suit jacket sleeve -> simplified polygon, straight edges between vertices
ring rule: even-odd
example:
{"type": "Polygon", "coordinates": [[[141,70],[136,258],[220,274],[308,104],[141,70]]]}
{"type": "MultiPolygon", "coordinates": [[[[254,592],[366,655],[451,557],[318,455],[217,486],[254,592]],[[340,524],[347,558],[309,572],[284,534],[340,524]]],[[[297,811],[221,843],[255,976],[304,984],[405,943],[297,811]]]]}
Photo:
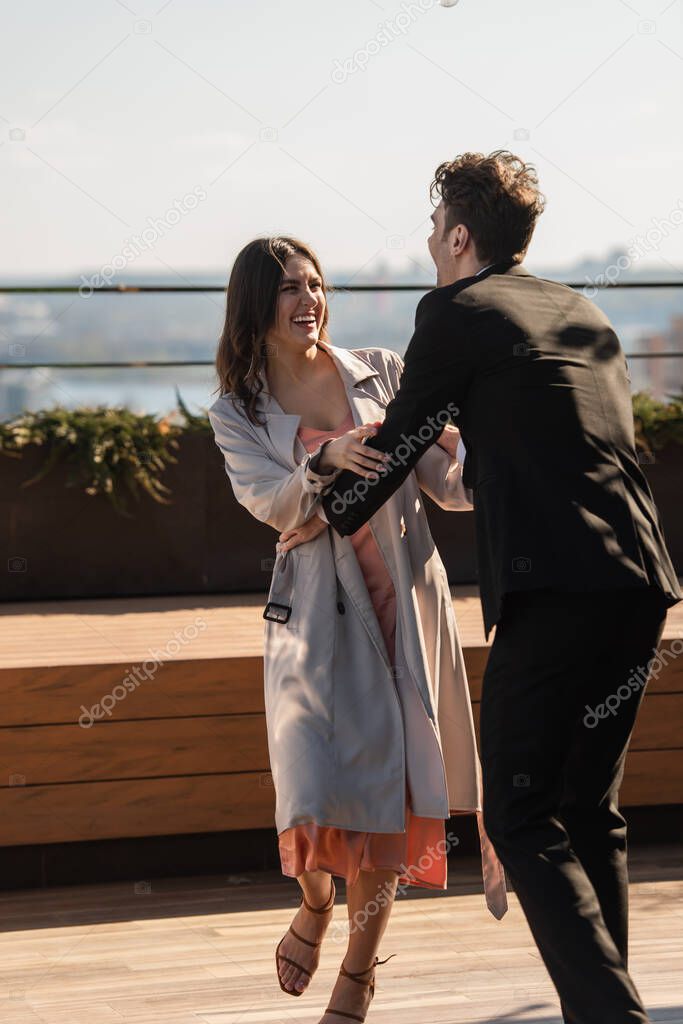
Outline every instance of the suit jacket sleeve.
{"type": "MultiPolygon", "coordinates": [[[[458,442],[456,458],[452,458],[437,442],[420,456],[414,468],[418,484],[421,490],[443,509],[449,511],[472,510],[472,493],[463,486],[463,468],[466,456],[465,446],[460,438],[458,442]]],[[[391,352],[389,356],[391,364],[389,374],[391,386],[394,393],[398,391],[405,363],[397,353],[391,352]]]]}
{"type": "Polygon", "coordinates": [[[367,445],[391,454],[391,459],[369,480],[349,470],[342,471],[321,501],[327,520],[342,536],[355,532],[395,493],[423,454],[434,444],[445,424],[452,417],[456,417],[471,380],[473,369],[469,344],[458,329],[458,312],[445,289],[438,289],[423,297],[418,306],[414,333],[405,354],[405,364],[398,391],[387,407],[384,421],[375,436],[366,440],[367,445]]]}

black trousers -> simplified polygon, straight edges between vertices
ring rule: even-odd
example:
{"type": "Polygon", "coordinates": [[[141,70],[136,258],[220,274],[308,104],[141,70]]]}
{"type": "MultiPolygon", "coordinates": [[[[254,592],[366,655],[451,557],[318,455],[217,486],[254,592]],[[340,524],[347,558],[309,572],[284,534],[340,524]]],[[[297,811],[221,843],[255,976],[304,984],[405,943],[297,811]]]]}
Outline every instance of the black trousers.
{"type": "Polygon", "coordinates": [[[481,748],[484,825],[515,890],[545,964],[560,997],[564,1020],[570,1024],[638,1024],[649,1020],[627,968],[628,894],[626,823],[617,806],[627,747],[642,697],[648,665],[660,640],[667,609],[659,591],[650,588],[578,593],[539,591],[507,594],[484,677],[481,706],[481,748]]]}

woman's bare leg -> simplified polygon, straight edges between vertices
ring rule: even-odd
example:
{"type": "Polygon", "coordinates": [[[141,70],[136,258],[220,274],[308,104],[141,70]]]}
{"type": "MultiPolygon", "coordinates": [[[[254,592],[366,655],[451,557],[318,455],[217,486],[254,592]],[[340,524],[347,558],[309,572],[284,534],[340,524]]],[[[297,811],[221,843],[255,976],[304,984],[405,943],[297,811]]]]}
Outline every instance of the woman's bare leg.
{"type": "MultiPolygon", "coordinates": [[[[316,908],[325,906],[329,902],[332,884],[332,876],[327,872],[320,870],[303,872],[297,879],[304,895],[309,904],[316,908]]],[[[292,926],[301,936],[311,941],[321,941],[332,918],[332,911],[324,914],[312,914],[302,904],[292,922],[292,926]]],[[[280,947],[279,954],[295,961],[312,973],[317,969],[320,955],[320,948],[312,948],[301,942],[289,932],[280,947]]],[[[289,990],[303,991],[311,980],[309,976],[290,964],[280,961],[279,966],[279,974],[283,984],[289,990]]]]}
{"type": "MultiPolygon", "coordinates": [[[[372,971],[365,970],[373,964],[392,911],[399,875],[396,871],[385,869],[372,871],[360,870],[356,884],[347,888],[347,904],[349,923],[349,942],[343,961],[345,968],[352,973],[366,971],[362,979],[371,981],[372,971]]],[[[362,986],[349,979],[339,975],[328,1003],[337,1009],[363,1016],[367,1010],[370,999],[368,987],[362,986]]],[[[339,1024],[341,1017],[325,1013],[319,1024],[339,1024]]]]}

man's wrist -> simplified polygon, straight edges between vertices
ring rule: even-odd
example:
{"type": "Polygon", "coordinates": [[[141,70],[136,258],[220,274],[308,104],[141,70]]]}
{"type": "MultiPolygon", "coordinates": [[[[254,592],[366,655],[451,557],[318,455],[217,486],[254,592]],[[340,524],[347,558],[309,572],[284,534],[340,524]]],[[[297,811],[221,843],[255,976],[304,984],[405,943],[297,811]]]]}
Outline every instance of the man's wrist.
{"type": "Polygon", "coordinates": [[[316,459],[316,471],[321,475],[327,475],[335,471],[336,467],[326,459],[327,447],[333,439],[329,439],[322,444],[318,455],[316,459]]]}

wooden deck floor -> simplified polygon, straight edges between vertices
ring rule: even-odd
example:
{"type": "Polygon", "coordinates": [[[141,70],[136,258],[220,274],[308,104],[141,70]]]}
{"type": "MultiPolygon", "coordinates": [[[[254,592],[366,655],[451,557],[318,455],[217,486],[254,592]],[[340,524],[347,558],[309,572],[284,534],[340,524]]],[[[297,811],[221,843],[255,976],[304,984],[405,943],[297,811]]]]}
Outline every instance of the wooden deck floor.
{"type": "MultiPolygon", "coordinates": [[[[281,993],[275,980],[273,949],[292,917],[299,898],[296,884],[275,874],[147,882],[0,894],[0,964],[0,1019],[6,1024],[199,1024],[315,1024],[321,1016],[345,948],[343,883],[339,885],[335,918],[326,938],[320,968],[307,994],[296,1000],[281,993]]],[[[452,864],[446,893],[410,889],[398,899],[381,947],[381,956],[399,954],[377,970],[377,991],[367,1024],[465,1024],[469,1022],[560,1022],[558,1002],[513,893],[507,917],[497,923],[485,908],[475,860],[456,860],[452,864]]],[[[631,854],[631,971],[654,1021],[683,1022],[683,872],[680,847],[636,848],[631,854]]]]}

